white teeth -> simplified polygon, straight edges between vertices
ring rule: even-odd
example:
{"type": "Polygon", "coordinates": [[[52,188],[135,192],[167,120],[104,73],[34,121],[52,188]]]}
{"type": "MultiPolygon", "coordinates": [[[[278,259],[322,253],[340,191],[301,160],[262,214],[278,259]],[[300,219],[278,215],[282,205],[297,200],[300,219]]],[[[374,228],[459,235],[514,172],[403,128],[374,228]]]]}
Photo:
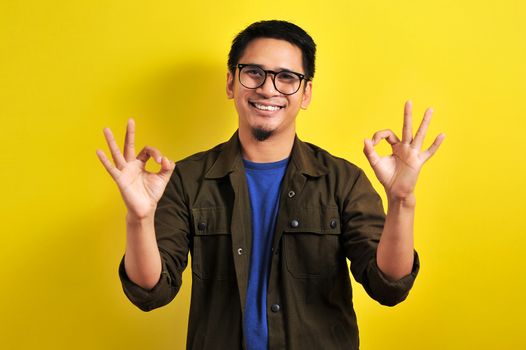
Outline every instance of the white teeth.
{"type": "Polygon", "coordinates": [[[256,103],[253,103],[253,105],[257,108],[261,110],[273,111],[277,111],[278,110],[282,108],[278,106],[269,106],[256,103]]]}

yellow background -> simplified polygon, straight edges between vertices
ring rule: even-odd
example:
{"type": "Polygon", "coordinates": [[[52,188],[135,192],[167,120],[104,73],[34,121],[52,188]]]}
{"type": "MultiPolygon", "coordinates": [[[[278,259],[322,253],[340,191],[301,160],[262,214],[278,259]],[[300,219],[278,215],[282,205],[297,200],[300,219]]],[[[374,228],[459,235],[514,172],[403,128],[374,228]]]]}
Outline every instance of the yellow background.
{"type": "Polygon", "coordinates": [[[390,128],[400,133],[404,100],[413,99],[415,116],[419,120],[428,105],[436,109],[426,144],[443,130],[448,136],[438,153],[423,168],[417,190],[416,247],[422,258],[422,270],[407,301],[394,308],[383,308],[368,298],[357,284],[355,299],[363,349],[526,349],[524,296],[525,290],[525,152],[526,10],[525,1],[295,1],[285,2],[233,1],[26,1],[4,0],[0,3],[0,235],[0,348],[5,349],[184,349],[191,277],[189,269],[185,272],[183,290],[169,306],[146,314],[132,306],[122,293],[116,267],[124,251],[124,208],[117,189],[95,156],[96,148],[106,149],[101,129],[108,125],[122,141],[127,118],[135,117],[138,130],[138,145],[153,144],[174,160],[225,141],[237,127],[234,106],[225,96],[226,57],[233,36],[254,20],[277,18],[290,20],[305,28],[318,43],[318,58],[312,106],[298,117],[299,136],[363,167],[377,188],[381,190],[362,153],[362,141],[376,130],[390,128]]]}

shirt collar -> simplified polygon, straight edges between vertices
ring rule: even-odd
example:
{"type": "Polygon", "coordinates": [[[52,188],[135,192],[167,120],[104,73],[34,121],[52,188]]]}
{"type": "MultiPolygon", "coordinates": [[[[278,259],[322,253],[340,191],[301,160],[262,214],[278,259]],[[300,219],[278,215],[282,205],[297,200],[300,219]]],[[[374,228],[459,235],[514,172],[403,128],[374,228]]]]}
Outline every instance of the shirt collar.
{"type": "MultiPolygon", "coordinates": [[[[235,171],[244,169],[242,158],[241,146],[237,130],[228,141],[220,146],[219,155],[214,163],[205,174],[205,178],[210,179],[222,178],[235,171]]],[[[291,154],[291,162],[299,172],[312,177],[319,177],[325,175],[328,171],[327,167],[322,164],[316,157],[313,147],[306,143],[301,141],[296,134],[291,154]]]]}

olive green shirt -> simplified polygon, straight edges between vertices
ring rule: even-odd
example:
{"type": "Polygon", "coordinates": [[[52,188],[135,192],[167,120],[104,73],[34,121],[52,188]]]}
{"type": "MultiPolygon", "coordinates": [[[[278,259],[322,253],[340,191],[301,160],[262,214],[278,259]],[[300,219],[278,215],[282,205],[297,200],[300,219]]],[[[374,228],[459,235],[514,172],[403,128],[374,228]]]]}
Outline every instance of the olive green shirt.
{"type": "MultiPolygon", "coordinates": [[[[369,295],[382,304],[392,306],[404,300],[413,284],[419,268],[417,252],[411,274],[397,281],[388,281],[376,265],[376,251],[385,218],[381,200],[361,169],[343,159],[335,157],[318,147],[301,141],[296,137],[287,169],[281,187],[279,209],[273,243],[267,300],[268,310],[269,349],[307,350],[312,349],[359,349],[357,322],[352,301],[352,291],[347,259],[351,262],[351,271],[356,281],[362,284],[369,295]]],[[[124,291],[130,300],[142,310],[148,311],[169,303],[179,291],[190,251],[192,268],[192,291],[186,349],[241,349],[245,348],[242,328],[251,250],[251,220],[250,201],[237,131],[229,141],[178,162],[155,213],[155,229],[162,262],[162,272],[158,283],[150,290],[139,287],[127,277],[122,260],[118,270],[124,291]]]]}

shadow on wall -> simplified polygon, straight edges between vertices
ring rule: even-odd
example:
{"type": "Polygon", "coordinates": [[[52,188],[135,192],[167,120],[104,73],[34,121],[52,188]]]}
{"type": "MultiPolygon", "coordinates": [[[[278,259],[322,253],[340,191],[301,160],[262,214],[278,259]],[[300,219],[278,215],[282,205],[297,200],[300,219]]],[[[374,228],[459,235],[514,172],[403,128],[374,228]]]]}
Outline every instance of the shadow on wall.
{"type": "MultiPolygon", "coordinates": [[[[125,247],[124,207],[115,186],[111,193],[91,193],[91,198],[78,194],[77,203],[65,202],[79,207],[73,217],[61,218],[60,207],[45,225],[34,224],[31,229],[39,230],[30,246],[20,247],[20,256],[9,270],[8,280],[12,282],[6,297],[0,322],[7,331],[2,343],[9,348],[65,349],[180,348],[185,344],[191,281],[190,268],[185,271],[182,290],[169,307],[144,314],[128,302],[121,289],[117,268],[125,247]],[[102,197],[111,198],[94,210],[84,210],[83,201],[102,197]]],[[[224,141],[234,132],[237,122],[232,102],[226,98],[225,85],[226,67],[218,65],[192,63],[174,65],[126,85],[114,87],[102,97],[110,115],[125,119],[133,115],[138,124],[137,147],[143,147],[145,139],[172,159],[179,159],[224,141]]],[[[83,173],[79,172],[79,178],[69,180],[73,191],[87,181],[102,184],[111,180],[91,151],[90,162],[100,169],[95,178],[82,178],[83,173]]],[[[117,130],[120,136],[125,132],[121,130],[117,130]]]]}
{"type": "Polygon", "coordinates": [[[177,160],[194,153],[208,149],[219,143],[227,140],[237,128],[237,115],[232,101],[227,99],[225,90],[227,69],[225,64],[215,64],[192,62],[168,67],[136,84],[119,90],[124,93],[116,98],[119,102],[120,113],[124,110],[137,117],[138,127],[142,124],[148,126],[155,137],[155,147],[163,146],[169,156],[177,160]]]}

